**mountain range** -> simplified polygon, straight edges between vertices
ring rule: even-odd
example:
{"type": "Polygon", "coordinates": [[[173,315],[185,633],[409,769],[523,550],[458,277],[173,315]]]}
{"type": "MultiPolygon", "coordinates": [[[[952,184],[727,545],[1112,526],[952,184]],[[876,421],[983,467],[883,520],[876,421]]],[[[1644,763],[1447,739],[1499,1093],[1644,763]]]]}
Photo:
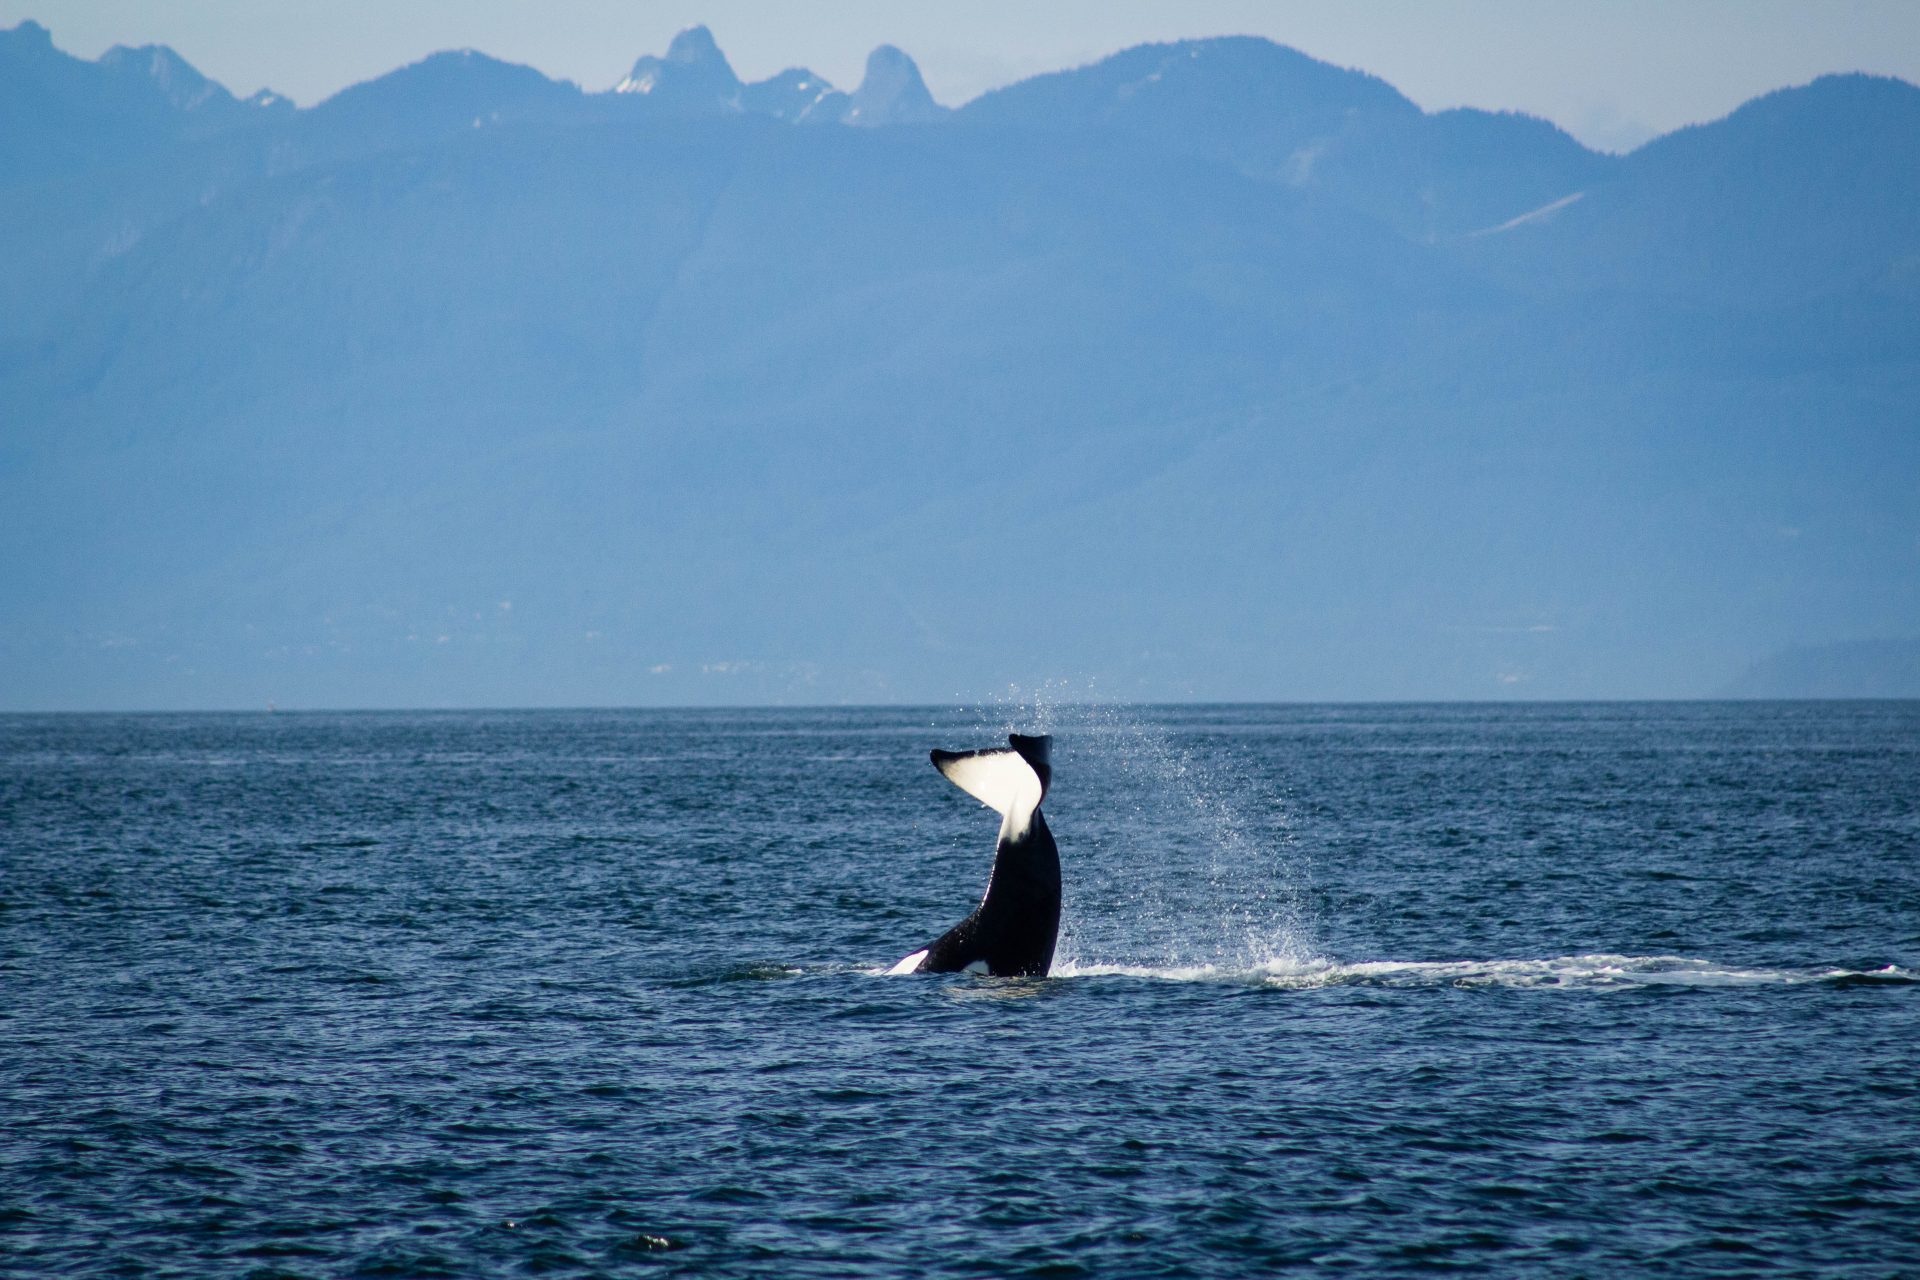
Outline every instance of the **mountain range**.
{"type": "Polygon", "coordinates": [[[73,59],[29,22],[0,39],[0,708],[87,708],[901,701],[1027,694],[1145,700],[1747,696],[1905,692],[1920,631],[1920,88],[1870,75],[1826,76],[1620,155],[1591,152],[1545,120],[1470,109],[1426,113],[1378,78],[1251,37],[1143,46],[945,108],[901,50],[880,48],[851,92],[799,68],[747,85],[701,27],[597,93],[471,51],[440,53],[302,110],[267,92],[241,101],[160,46],[73,59]]]}

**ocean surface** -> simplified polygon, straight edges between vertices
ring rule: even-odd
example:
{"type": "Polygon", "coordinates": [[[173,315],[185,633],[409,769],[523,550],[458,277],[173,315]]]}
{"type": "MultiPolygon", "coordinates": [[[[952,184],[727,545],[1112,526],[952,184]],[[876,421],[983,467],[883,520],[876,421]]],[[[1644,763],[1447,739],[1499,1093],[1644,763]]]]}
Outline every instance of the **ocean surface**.
{"type": "Polygon", "coordinates": [[[0,1275],[13,1276],[1242,1276],[1288,1272],[1505,1276],[1920,1275],[1920,703],[1294,706],[0,717],[0,1275]],[[1048,817],[1061,849],[1067,912],[1051,978],[881,976],[968,911],[984,886],[998,820],[931,770],[927,749],[995,746],[1013,728],[1057,735],[1048,817]]]}

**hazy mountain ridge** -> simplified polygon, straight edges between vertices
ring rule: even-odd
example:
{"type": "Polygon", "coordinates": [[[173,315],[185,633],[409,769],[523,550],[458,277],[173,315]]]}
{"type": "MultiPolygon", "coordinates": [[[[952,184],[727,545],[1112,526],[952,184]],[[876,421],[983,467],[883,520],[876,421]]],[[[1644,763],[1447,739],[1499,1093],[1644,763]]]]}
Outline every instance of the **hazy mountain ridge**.
{"type": "Polygon", "coordinates": [[[1786,91],[1622,158],[1592,154],[1543,121],[1479,112],[1422,113],[1383,82],[1250,39],[1150,46],[994,93],[943,117],[899,51],[876,51],[870,112],[802,70],[743,86],[708,37],[676,40],[648,93],[590,92],[472,52],[439,54],[301,111],[213,95],[157,51],[80,64],[24,28],[0,35],[0,58],[36,58],[34,78],[0,74],[14,155],[0,198],[5,561],[17,604],[0,628],[9,705],[669,701],[939,697],[1042,674],[1099,675],[1113,696],[1507,696],[1709,692],[1767,651],[1919,629],[1920,340],[1914,334],[1911,85],[1841,77],[1786,91]],[[922,128],[796,128],[878,119],[922,128]]]}
{"type": "Polygon", "coordinates": [[[1723,697],[1770,699],[1920,698],[1920,637],[1897,640],[1860,640],[1794,648],[1761,659],[1720,692],[1723,697]]]}

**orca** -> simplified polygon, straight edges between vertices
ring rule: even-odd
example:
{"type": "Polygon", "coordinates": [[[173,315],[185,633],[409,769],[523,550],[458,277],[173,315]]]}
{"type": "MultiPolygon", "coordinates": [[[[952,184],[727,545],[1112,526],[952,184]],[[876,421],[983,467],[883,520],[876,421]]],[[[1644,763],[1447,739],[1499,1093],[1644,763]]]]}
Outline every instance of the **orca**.
{"type": "Polygon", "coordinates": [[[1061,882],[1057,847],[1039,807],[1050,785],[1050,736],[1009,735],[1010,748],[959,752],[932,750],[931,762],[946,778],[1002,815],[994,862],[983,899],[969,916],[927,946],[903,958],[889,972],[893,974],[967,972],[1004,976],[1046,976],[1056,945],[1061,903],[1061,882]]]}

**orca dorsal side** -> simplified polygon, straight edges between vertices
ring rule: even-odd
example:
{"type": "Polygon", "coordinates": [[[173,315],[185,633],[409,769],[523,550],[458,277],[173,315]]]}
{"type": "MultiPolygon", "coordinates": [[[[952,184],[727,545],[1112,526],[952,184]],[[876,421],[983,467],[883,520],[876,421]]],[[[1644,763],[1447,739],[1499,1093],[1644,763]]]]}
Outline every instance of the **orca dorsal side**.
{"type": "Polygon", "coordinates": [[[961,752],[931,751],[932,764],[948,779],[1003,816],[986,893],[971,915],[925,948],[902,959],[890,973],[983,971],[996,976],[1044,976],[1050,966],[1057,936],[1061,891],[1057,848],[1040,809],[1051,782],[1050,737],[1010,735],[1008,748],[961,752]]]}

